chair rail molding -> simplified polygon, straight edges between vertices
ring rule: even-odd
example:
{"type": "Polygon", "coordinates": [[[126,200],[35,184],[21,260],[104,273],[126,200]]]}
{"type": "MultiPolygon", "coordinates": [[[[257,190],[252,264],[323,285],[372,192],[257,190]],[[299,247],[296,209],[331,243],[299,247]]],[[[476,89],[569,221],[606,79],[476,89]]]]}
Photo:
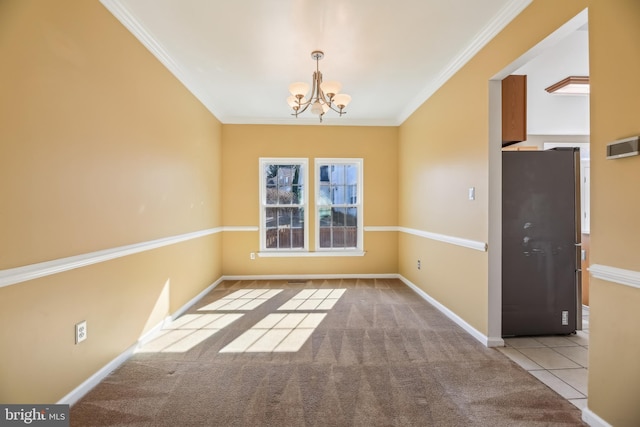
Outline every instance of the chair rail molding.
{"type": "Polygon", "coordinates": [[[425,231],[404,227],[398,227],[398,231],[406,233],[438,241],[468,248],[484,252],[486,252],[488,248],[487,243],[458,237],[425,231]]]}
{"type": "Polygon", "coordinates": [[[247,231],[240,227],[228,229],[221,227],[211,228],[133,244],[62,258],[52,260],[4,270],[0,270],[0,288],[43,277],[111,260],[170,245],[218,233],[224,231],[247,231]]]}
{"type": "Polygon", "coordinates": [[[640,272],[636,271],[623,269],[604,265],[594,264],[589,267],[589,271],[592,277],[603,280],[615,283],[640,289],[640,272]]]}

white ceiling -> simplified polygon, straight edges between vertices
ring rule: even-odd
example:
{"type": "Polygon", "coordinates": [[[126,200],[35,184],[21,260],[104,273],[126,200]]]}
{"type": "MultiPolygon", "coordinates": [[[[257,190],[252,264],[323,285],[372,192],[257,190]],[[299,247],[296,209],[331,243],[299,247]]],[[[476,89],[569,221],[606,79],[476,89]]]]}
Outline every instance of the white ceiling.
{"type": "Polygon", "coordinates": [[[309,54],[318,48],[326,53],[319,66],[325,80],[338,80],[353,98],[344,117],[329,111],[325,116],[325,124],[348,125],[399,125],[469,59],[533,0],[233,0],[101,0],[105,6],[223,123],[280,124],[318,124],[318,118],[309,112],[296,119],[286,103],[289,83],[296,81],[310,82],[316,64],[309,54]]]}

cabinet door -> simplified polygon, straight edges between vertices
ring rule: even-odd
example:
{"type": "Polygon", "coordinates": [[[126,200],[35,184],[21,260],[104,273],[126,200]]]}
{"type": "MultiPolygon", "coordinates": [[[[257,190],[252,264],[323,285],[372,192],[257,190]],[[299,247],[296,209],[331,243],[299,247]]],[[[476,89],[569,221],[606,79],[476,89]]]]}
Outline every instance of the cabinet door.
{"type": "Polygon", "coordinates": [[[510,75],[502,81],[502,146],[504,147],[527,139],[526,128],[526,105],[527,101],[526,92],[526,75],[510,75]]]}

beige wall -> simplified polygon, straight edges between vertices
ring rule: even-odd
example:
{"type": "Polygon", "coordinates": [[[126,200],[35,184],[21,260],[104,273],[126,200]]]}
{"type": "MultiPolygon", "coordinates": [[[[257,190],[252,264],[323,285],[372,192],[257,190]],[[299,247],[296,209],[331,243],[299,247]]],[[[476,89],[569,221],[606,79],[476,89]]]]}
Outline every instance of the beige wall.
{"type": "MultiPolygon", "coordinates": [[[[536,0],[415,112],[400,128],[399,167],[399,221],[401,226],[481,242],[488,242],[489,80],[548,35],[586,7],[586,1],[559,2],[548,0],[536,0]],[[468,187],[475,187],[476,200],[468,201],[468,187]]],[[[488,254],[462,247],[450,248],[451,244],[407,237],[400,239],[400,273],[454,312],[482,333],[488,335],[488,254]],[[421,258],[430,266],[417,271],[414,260],[421,258]]]]}
{"type": "MultiPolygon", "coordinates": [[[[0,95],[0,270],[13,268],[221,226],[221,125],[154,57],[97,1],[69,0],[55,1],[3,0],[0,4],[0,95]]],[[[133,344],[142,335],[221,276],[221,233],[22,283],[0,288],[0,403],[47,403],[57,401],[133,344]],[[88,321],[88,340],[79,345],[74,345],[74,323],[88,321]]]]}
{"type": "MultiPolygon", "coordinates": [[[[634,0],[564,2],[536,0],[501,33],[401,126],[399,155],[400,225],[470,239],[486,241],[486,198],[488,97],[487,81],[584,8],[589,5],[591,97],[591,213],[592,263],[640,272],[640,263],[632,236],[639,235],[640,192],[635,188],[640,176],[636,158],[608,162],[604,157],[605,144],[616,139],[640,134],[639,115],[640,85],[635,71],[640,65],[640,31],[636,23],[640,15],[640,3],[634,0]],[[467,186],[476,186],[478,200],[469,203],[465,199],[467,186]]],[[[615,426],[635,426],[640,424],[640,412],[637,403],[640,392],[640,341],[638,333],[640,322],[640,292],[635,288],[592,278],[589,366],[589,410],[615,426]]],[[[476,263],[477,255],[473,250],[460,250],[441,259],[432,247],[447,244],[400,236],[399,242],[399,271],[483,333],[487,306],[481,296],[487,293],[486,262],[476,263]],[[416,272],[412,259],[432,255],[431,271],[416,272]],[[467,273],[450,274],[460,265],[466,265],[467,273]]]]}
{"type": "MultiPolygon", "coordinates": [[[[398,130],[394,127],[353,127],[226,125],[223,128],[223,221],[226,226],[259,226],[259,157],[298,157],[307,158],[309,163],[309,185],[307,192],[309,199],[309,247],[312,251],[315,245],[314,230],[314,158],[362,158],[364,174],[364,226],[395,226],[397,222],[397,136],[398,130]]],[[[250,259],[249,253],[259,251],[259,232],[226,232],[224,238],[224,252],[223,267],[225,275],[247,275],[266,274],[279,275],[304,274],[397,274],[397,236],[395,232],[370,231],[364,234],[364,247],[366,254],[361,257],[330,257],[262,258],[250,259]]]]}
{"type": "MultiPolygon", "coordinates": [[[[599,1],[591,0],[589,14],[591,101],[591,263],[640,272],[640,260],[635,239],[640,235],[640,192],[637,187],[640,180],[640,157],[617,160],[605,160],[605,145],[617,139],[640,134],[640,84],[637,71],[640,67],[640,2],[633,0],[599,1]]],[[[591,278],[590,290],[589,408],[614,426],[640,426],[640,362],[640,289],[591,278]]]]}
{"type": "MultiPolygon", "coordinates": [[[[640,92],[636,71],[640,65],[640,4],[635,0],[536,0],[399,128],[377,128],[220,125],[97,1],[0,1],[0,53],[4,65],[0,79],[0,213],[0,270],[218,226],[258,226],[258,157],[308,157],[312,169],[314,157],[363,157],[365,174],[365,227],[394,225],[482,242],[488,241],[488,80],[588,5],[590,30],[592,183],[592,263],[640,272],[640,263],[631,237],[640,234],[637,157],[613,162],[603,159],[604,145],[614,139],[639,134],[640,92]],[[476,201],[467,200],[468,187],[476,187],[476,201]]],[[[259,247],[257,232],[226,232],[16,285],[0,288],[0,340],[5,350],[0,355],[0,402],[55,402],[135,342],[138,337],[221,275],[401,273],[483,333],[487,334],[487,253],[402,233],[367,232],[364,258],[248,258],[259,247]],[[73,345],[73,323],[87,319],[90,339],[80,345],[73,345]]],[[[640,343],[636,326],[640,323],[640,294],[637,289],[592,279],[589,408],[614,425],[639,425],[637,397],[640,393],[640,343]]]]}

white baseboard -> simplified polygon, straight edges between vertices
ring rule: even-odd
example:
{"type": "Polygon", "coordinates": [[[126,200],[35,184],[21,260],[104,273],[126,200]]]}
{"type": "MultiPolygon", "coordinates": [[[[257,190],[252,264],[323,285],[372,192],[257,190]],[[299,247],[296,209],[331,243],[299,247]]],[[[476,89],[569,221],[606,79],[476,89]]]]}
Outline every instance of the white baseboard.
{"type": "Polygon", "coordinates": [[[418,287],[410,281],[402,276],[399,276],[400,279],[420,296],[461,327],[468,333],[480,342],[487,347],[504,347],[504,340],[500,337],[488,337],[480,332],[467,322],[445,306],[418,287]]]}
{"type": "Polygon", "coordinates": [[[461,327],[468,333],[487,347],[505,346],[502,338],[490,338],[484,335],[442,304],[427,294],[410,281],[398,274],[357,274],[319,275],[309,274],[311,275],[234,276],[230,275],[221,277],[177,310],[139,338],[137,342],[115,358],[56,403],[73,405],[104,379],[133,355],[138,348],[155,338],[162,329],[164,325],[180,316],[207,294],[225,280],[294,280],[369,278],[388,278],[399,279],[413,290],[421,297],[431,304],[461,327]]]}
{"type": "Polygon", "coordinates": [[[139,338],[137,342],[108,363],[85,381],[57,402],[57,404],[64,404],[73,405],[78,401],[112,372],[129,359],[136,351],[140,347],[154,339],[162,330],[165,325],[176,319],[223,281],[224,279],[221,277],[173,313],[172,315],[168,316],[139,338]]]}
{"type": "Polygon", "coordinates": [[[57,402],[57,404],[64,404],[73,405],[97,385],[114,370],[118,368],[123,363],[133,354],[138,344],[135,344],[119,355],[77,387],[57,402]]]}
{"type": "Polygon", "coordinates": [[[179,317],[191,307],[211,291],[218,286],[221,282],[225,280],[223,277],[221,277],[185,304],[171,315],[171,320],[174,320],[179,317]]]}
{"type": "Polygon", "coordinates": [[[361,278],[372,279],[376,278],[383,279],[400,279],[399,275],[395,273],[388,274],[306,274],[302,275],[298,274],[286,275],[231,275],[223,276],[220,280],[307,280],[330,279],[354,279],[361,278]]]}
{"type": "Polygon", "coordinates": [[[591,427],[612,427],[612,425],[607,422],[603,419],[597,415],[586,406],[582,411],[582,420],[586,423],[591,427]]]}

